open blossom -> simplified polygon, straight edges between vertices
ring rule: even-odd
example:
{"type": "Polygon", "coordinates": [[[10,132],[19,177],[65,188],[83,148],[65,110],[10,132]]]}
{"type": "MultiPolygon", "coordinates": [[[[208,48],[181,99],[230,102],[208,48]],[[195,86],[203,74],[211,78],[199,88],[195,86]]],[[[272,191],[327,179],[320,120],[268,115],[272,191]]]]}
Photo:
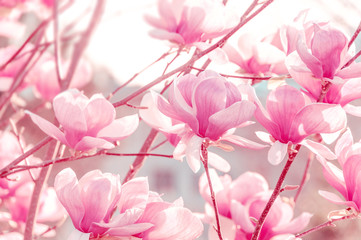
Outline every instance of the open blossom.
{"type": "Polygon", "coordinates": [[[336,157],[328,148],[321,144],[305,138],[312,134],[321,133],[332,133],[345,128],[347,119],[344,111],[339,105],[335,105],[322,103],[313,103],[300,91],[288,85],[278,87],[276,90],[271,91],[267,99],[267,112],[258,101],[258,107],[255,113],[255,117],[264,128],[266,128],[270,135],[261,132],[257,134],[263,140],[272,144],[268,154],[268,159],[271,164],[279,164],[283,159],[287,153],[289,144],[301,144],[308,148],[315,153],[329,159],[335,159],[336,157]]]}
{"type": "Polygon", "coordinates": [[[168,40],[179,45],[190,45],[199,42],[203,42],[212,38],[220,36],[226,33],[237,22],[234,14],[222,4],[222,1],[216,0],[159,0],[158,5],[158,10],[160,15],[160,19],[150,16],[146,16],[146,21],[156,28],[151,34],[153,37],[164,40],[168,40]]]}
{"type": "MultiPolygon", "coordinates": [[[[221,229],[225,239],[232,240],[245,240],[250,239],[255,229],[255,224],[250,218],[258,219],[267,203],[272,192],[269,188],[266,180],[260,174],[252,172],[246,172],[233,181],[229,175],[219,177],[213,169],[210,173],[221,220],[221,229]]],[[[293,207],[278,196],[267,217],[260,234],[260,240],[283,239],[279,237],[297,233],[307,226],[312,215],[308,213],[303,213],[298,217],[293,220],[293,207]]],[[[214,212],[211,206],[212,202],[209,192],[209,185],[204,173],[199,182],[199,187],[201,195],[207,202],[204,220],[211,224],[214,224],[214,212]]],[[[209,229],[209,239],[214,240],[219,239],[212,226],[209,229]]]]}
{"type": "Polygon", "coordinates": [[[300,36],[297,42],[296,49],[287,59],[287,66],[290,73],[297,83],[307,90],[307,92],[312,99],[317,101],[320,95],[322,88],[326,81],[331,83],[328,91],[324,97],[323,102],[328,103],[339,104],[344,107],[350,114],[361,115],[360,111],[347,105],[352,101],[361,97],[360,85],[361,83],[361,63],[353,63],[347,67],[343,67],[351,57],[349,53],[348,40],[346,36],[340,31],[331,27],[330,25],[323,25],[313,24],[313,34],[309,42],[300,36]]]}
{"type": "Polygon", "coordinates": [[[139,120],[137,115],[132,115],[115,120],[115,110],[112,104],[100,94],[95,94],[89,99],[76,89],[71,89],[56,96],[53,101],[53,107],[55,115],[63,130],[58,129],[56,126],[39,116],[29,112],[28,113],[35,124],[44,132],[50,136],[58,140],[69,147],[77,151],[88,151],[97,148],[109,149],[114,147],[113,141],[117,141],[126,137],[133,133],[137,128],[139,120]]]}
{"type": "MultiPolygon", "coordinates": [[[[237,144],[244,147],[255,148],[262,148],[264,146],[232,134],[235,128],[247,122],[253,115],[256,106],[251,102],[246,100],[242,100],[241,94],[237,87],[215,72],[211,71],[205,71],[196,76],[192,74],[188,74],[177,79],[173,83],[170,89],[168,101],[160,95],[156,98],[146,97],[156,101],[158,110],[153,113],[149,111],[140,112],[151,122],[150,125],[157,128],[163,132],[167,132],[171,134],[177,134],[181,138],[173,154],[176,159],[182,159],[185,155],[189,165],[194,172],[198,171],[200,167],[200,150],[204,141],[208,141],[212,145],[219,145],[221,140],[237,144]]],[[[215,154],[209,152],[209,158],[210,164],[219,169],[225,171],[229,171],[229,164],[223,159],[215,154]]]]}
{"type": "Polygon", "coordinates": [[[329,184],[337,190],[343,196],[344,200],[337,195],[333,193],[325,191],[318,191],[322,196],[334,203],[346,205],[353,208],[355,210],[360,213],[361,211],[361,142],[354,143],[350,130],[347,130],[337,142],[335,147],[335,151],[338,157],[338,162],[341,168],[340,169],[330,162],[325,161],[321,161],[323,165],[323,171],[325,178],[329,184]]]}
{"type": "Polygon", "coordinates": [[[118,175],[114,175],[107,173],[102,173],[98,170],[91,171],[85,175],[78,181],[75,174],[71,169],[67,168],[60,172],[55,179],[55,188],[59,199],[68,212],[73,222],[74,226],[78,231],[74,232],[69,239],[74,240],[86,236],[91,238],[98,238],[117,237],[127,239],[162,240],[170,240],[179,237],[179,239],[195,239],[200,236],[203,230],[203,226],[199,219],[192,214],[189,210],[182,207],[182,202],[168,203],[162,201],[158,194],[150,192],[148,182],[146,178],[137,178],[133,179],[121,186],[118,175]],[[116,211],[113,217],[113,211],[116,211]]]}

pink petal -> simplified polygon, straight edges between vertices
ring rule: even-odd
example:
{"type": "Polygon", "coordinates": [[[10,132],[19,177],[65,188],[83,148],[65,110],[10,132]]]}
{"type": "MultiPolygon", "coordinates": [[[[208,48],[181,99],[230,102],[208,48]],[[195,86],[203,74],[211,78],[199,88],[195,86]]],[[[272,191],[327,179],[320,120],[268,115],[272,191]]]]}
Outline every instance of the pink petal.
{"type": "Polygon", "coordinates": [[[73,230],[67,239],[70,240],[89,240],[90,238],[91,233],[84,233],[75,229],[76,230],[73,230]]]}
{"type": "Polygon", "coordinates": [[[332,202],[336,204],[346,205],[350,207],[353,207],[354,209],[358,209],[355,203],[351,201],[346,201],[342,200],[339,196],[333,193],[326,191],[318,190],[320,191],[318,191],[320,195],[331,202],[332,202]]]}
{"type": "Polygon", "coordinates": [[[277,165],[281,162],[282,162],[286,155],[288,150],[288,144],[285,144],[278,141],[275,141],[269,150],[268,153],[268,161],[273,165],[277,165]]]}
{"type": "Polygon", "coordinates": [[[355,78],[353,79],[347,80],[345,84],[343,84],[340,91],[341,92],[340,96],[341,95],[340,103],[343,107],[346,103],[347,104],[354,100],[361,98],[361,78],[355,78]]]}
{"type": "Polygon", "coordinates": [[[150,229],[143,239],[145,240],[156,239],[162,240],[185,239],[195,239],[199,237],[203,231],[203,226],[200,220],[191,213],[188,209],[176,207],[172,207],[164,210],[158,213],[154,218],[152,222],[154,224],[154,228],[150,229]]]}
{"type": "Polygon", "coordinates": [[[111,149],[115,147],[112,143],[108,141],[101,138],[96,138],[88,136],[86,136],[82,138],[73,148],[78,151],[86,151],[98,148],[103,149],[111,149]]]}
{"type": "Polygon", "coordinates": [[[154,128],[160,128],[167,129],[167,128],[172,126],[172,123],[171,118],[168,117],[159,111],[157,102],[158,96],[158,94],[152,91],[151,91],[144,95],[140,104],[142,107],[146,107],[148,109],[140,109],[139,112],[140,117],[149,125],[153,127],[154,128]]]}
{"type": "Polygon", "coordinates": [[[143,210],[137,209],[127,209],[124,213],[120,213],[122,214],[116,216],[108,223],[103,222],[97,223],[93,223],[96,225],[102,228],[110,229],[105,233],[112,235],[117,236],[129,236],[144,232],[153,226],[153,224],[149,223],[137,223],[137,219],[138,221],[143,213],[143,210]]]}
{"type": "Polygon", "coordinates": [[[229,172],[231,168],[230,164],[224,159],[218,155],[214,153],[208,151],[208,161],[211,166],[219,170],[220,171],[225,172],[229,172]]]}
{"type": "Polygon", "coordinates": [[[216,140],[228,130],[237,127],[251,118],[256,108],[254,104],[248,101],[241,101],[233,104],[229,107],[215,113],[209,117],[209,122],[207,130],[205,135],[211,139],[216,140]]]}
{"type": "Polygon", "coordinates": [[[119,201],[118,204],[119,211],[122,213],[123,212],[127,209],[135,208],[144,210],[146,206],[147,200],[148,202],[149,188],[148,179],[144,177],[140,177],[131,180],[124,184],[121,189],[121,196],[119,201]]]}
{"type": "Polygon", "coordinates": [[[232,219],[234,220],[235,224],[239,225],[243,231],[250,233],[254,231],[255,227],[253,223],[252,223],[250,219],[249,210],[248,206],[245,206],[238,202],[234,200],[232,200],[231,205],[231,211],[232,219]]]}
{"type": "Polygon", "coordinates": [[[185,44],[185,41],[181,35],[177,33],[175,33],[160,29],[154,29],[149,32],[150,36],[151,36],[158,39],[163,40],[168,40],[171,42],[173,42],[179,44],[185,44]]]}
{"type": "MultiPolygon", "coordinates": [[[[222,234],[223,239],[228,240],[232,240],[236,239],[237,226],[236,225],[233,220],[222,216],[219,216],[222,234]]],[[[219,240],[219,238],[218,234],[212,226],[210,226],[208,232],[208,240],[219,240]]],[[[215,222],[212,222],[213,226],[215,226],[215,222]]]]}
{"type": "Polygon", "coordinates": [[[337,30],[333,29],[321,29],[318,25],[314,24],[314,36],[311,43],[312,54],[322,63],[323,75],[321,76],[332,79],[334,75],[336,70],[339,66],[341,61],[342,53],[345,47],[347,49],[347,39],[343,33],[337,30]]]}
{"type": "Polygon", "coordinates": [[[269,187],[267,182],[265,178],[261,175],[257,173],[253,172],[246,172],[238,177],[238,178],[234,180],[230,187],[231,189],[230,191],[231,199],[235,200],[240,203],[245,204],[246,204],[246,202],[257,194],[263,192],[268,191],[269,187]],[[242,191],[237,190],[242,188],[242,191]]]}
{"type": "Polygon", "coordinates": [[[107,100],[100,94],[96,94],[91,97],[85,109],[84,113],[87,125],[87,135],[94,136],[92,137],[96,136],[99,131],[105,127],[112,123],[115,117],[115,110],[112,104],[107,100]]]}
{"type": "Polygon", "coordinates": [[[194,135],[189,141],[187,144],[186,155],[186,159],[189,166],[195,174],[200,169],[201,165],[200,158],[201,150],[201,146],[203,142],[204,139],[199,137],[196,135],[194,135]]]}
{"type": "Polygon", "coordinates": [[[336,73],[337,76],[343,79],[358,78],[361,74],[361,62],[357,62],[353,63],[349,66],[340,70],[336,73]]]}
{"type": "Polygon", "coordinates": [[[345,184],[344,176],[343,175],[343,171],[331,163],[326,161],[322,161],[323,169],[323,173],[325,178],[328,183],[345,197],[347,196],[347,192],[345,184]]]}
{"type": "Polygon", "coordinates": [[[307,136],[316,133],[331,133],[343,129],[346,125],[347,120],[346,115],[344,111],[340,105],[335,105],[319,103],[315,103],[306,106],[299,111],[293,122],[291,131],[290,136],[295,136],[295,141],[299,140],[298,141],[307,136]]]}
{"type": "Polygon", "coordinates": [[[266,147],[267,145],[260,144],[256,142],[254,142],[245,138],[235,135],[229,135],[221,138],[223,139],[221,140],[227,141],[231,143],[235,144],[242,147],[253,149],[262,149],[266,147]]]}
{"type": "Polygon", "coordinates": [[[296,48],[298,54],[302,60],[311,71],[316,78],[321,78],[323,77],[323,73],[322,64],[319,60],[308,51],[306,43],[303,41],[301,37],[299,37],[296,48]]]}
{"type": "Polygon", "coordinates": [[[133,114],[135,115],[131,115],[114,120],[113,122],[98,132],[97,137],[100,137],[110,141],[113,141],[120,140],[127,137],[133,133],[137,128],[139,123],[139,118],[137,114],[133,114]]]}
{"type": "Polygon", "coordinates": [[[57,196],[59,200],[67,211],[72,221],[75,228],[81,231],[81,221],[85,213],[84,207],[81,201],[79,201],[81,198],[80,194],[80,190],[78,186],[78,181],[76,176],[74,172],[71,168],[66,168],[57,174],[56,178],[55,176],[54,186],[57,196]]]}
{"type": "Polygon", "coordinates": [[[337,156],[328,148],[322,144],[311,140],[306,139],[302,141],[301,144],[306,147],[310,150],[317,155],[319,155],[326,159],[333,160],[337,158],[337,156]]]}
{"type": "Polygon", "coordinates": [[[196,115],[199,125],[198,133],[202,136],[207,136],[206,133],[208,126],[209,122],[209,118],[214,114],[225,108],[226,104],[226,93],[227,93],[224,81],[218,78],[209,78],[199,83],[194,91],[192,104],[196,111],[196,115]]]}
{"type": "Polygon", "coordinates": [[[353,195],[356,194],[356,189],[358,184],[359,184],[358,180],[360,179],[358,175],[361,175],[361,156],[359,155],[354,155],[350,157],[349,157],[345,163],[343,167],[344,176],[347,190],[347,200],[353,200],[353,195]]]}
{"type": "Polygon", "coordinates": [[[313,215],[309,213],[305,212],[300,215],[300,216],[285,224],[283,224],[272,229],[278,233],[296,233],[301,231],[308,225],[310,220],[313,215]]]}
{"type": "Polygon", "coordinates": [[[68,144],[65,138],[64,133],[60,131],[57,127],[48,121],[39,116],[28,111],[25,111],[25,113],[29,115],[34,123],[45,133],[53,138],[57,139],[58,140],[64,144],[68,145],[68,144]]]}
{"type": "Polygon", "coordinates": [[[343,106],[343,108],[347,113],[352,115],[354,116],[361,117],[361,106],[356,106],[349,104],[345,104],[347,105],[343,106]]]}
{"type": "Polygon", "coordinates": [[[267,109],[273,122],[277,124],[280,130],[280,140],[284,142],[288,142],[289,138],[289,133],[293,120],[296,116],[299,110],[305,106],[305,101],[304,97],[300,91],[290,86],[286,85],[278,88],[270,93],[267,99],[267,109]]]}
{"type": "Polygon", "coordinates": [[[338,140],[336,143],[335,148],[335,153],[338,157],[338,160],[342,168],[347,158],[347,152],[351,150],[353,143],[353,137],[351,132],[349,128],[345,131],[345,132],[338,140]]]}

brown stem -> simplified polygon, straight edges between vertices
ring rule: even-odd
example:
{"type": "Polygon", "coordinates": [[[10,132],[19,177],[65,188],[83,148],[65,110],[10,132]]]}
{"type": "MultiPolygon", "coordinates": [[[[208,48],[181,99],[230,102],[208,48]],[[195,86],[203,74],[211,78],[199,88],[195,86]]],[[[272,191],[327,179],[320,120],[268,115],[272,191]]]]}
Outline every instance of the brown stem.
{"type": "Polygon", "coordinates": [[[283,169],[271,196],[258,221],[253,234],[251,240],[257,240],[261,231],[262,227],[271,208],[273,204],[279,195],[284,181],[287,174],[301,146],[302,145],[296,145],[295,149],[291,152],[289,152],[289,156],[287,161],[283,169]]]}
{"type": "Polygon", "coordinates": [[[68,88],[70,84],[72,78],[78,65],[79,61],[83,54],[83,53],[88,45],[91,36],[95,29],[95,28],[100,21],[102,15],[104,11],[106,0],[98,0],[96,5],[89,25],[81,38],[77,44],[75,44],[74,50],[72,56],[70,65],[67,73],[62,83],[61,89],[64,90],[68,88]]]}
{"type": "Polygon", "coordinates": [[[211,197],[215,215],[216,219],[216,225],[215,230],[217,233],[220,240],[224,239],[222,237],[222,236],[218,209],[216,199],[212,184],[211,179],[209,174],[208,161],[208,153],[207,148],[208,143],[206,142],[207,143],[203,143],[201,147],[202,161],[206,174],[210,191],[210,195],[211,197]]]}
{"type": "Polygon", "coordinates": [[[297,234],[296,237],[304,237],[304,236],[316,231],[317,231],[325,227],[332,226],[334,225],[334,222],[342,221],[343,220],[349,220],[356,219],[358,217],[357,214],[350,214],[352,215],[345,216],[341,218],[335,219],[330,220],[324,223],[310,229],[304,232],[297,234]]]}
{"type": "Polygon", "coordinates": [[[269,5],[273,2],[273,0],[269,0],[260,7],[250,16],[246,18],[242,17],[238,25],[233,28],[230,32],[217,42],[208,48],[195,55],[187,62],[181,66],[168,73],[161,76],[139,89],[123,99],[113,104],[114,107],[118,107],[124,105],[130,100],[136,97],[141,94],[155,85],[168,78],[181,71],[185,70],[191,66],[195,62],[202,57],[219,47],[222,47],[229,38],[233,35],[242,27],[257,15],[269,5]]]}
{"type": "MultiPolygon", "coordinates": [[[[33,238],[33,229],[35,224],[39,206],[39,202],[41,195],[42,191],[44,188],[51,170],[51,166],[47,167],[42,168],[36,181],[35,180],[35,185],[33,191],[31,200],[28,211],[26,223],[24,236],[24,240],[32,240],[33,238]]],[[[60,146],[59,142],[50,145],[47,153],[46,158],[55,158],[57,154],[59,146],[60,146]]]]}
{"type": "MultiPolygon", "coordinates": [[[[127,182],[132,179],[135,175],[140,169],[143,165],[146,158],[146,156],[144,155],[138,155],[130,167],[123,181],[123,184],[127,182]]],[[[152,129],[149,134],[142,146],[140,152],[148,152],[151,147],[158,133],[158,131],[154,129],[152,129]]]]}

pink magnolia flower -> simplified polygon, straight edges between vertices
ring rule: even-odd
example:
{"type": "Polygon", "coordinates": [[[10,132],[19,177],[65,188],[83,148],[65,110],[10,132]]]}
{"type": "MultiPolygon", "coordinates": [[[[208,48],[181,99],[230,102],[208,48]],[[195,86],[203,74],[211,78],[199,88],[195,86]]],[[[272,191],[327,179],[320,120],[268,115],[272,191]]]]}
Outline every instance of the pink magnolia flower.
{"type": "Polygon", "coordinates": [[[68,168],[60,172],[57,176],[55,182],[55,187],[59,199],[67,210],[72,220],[75,227],[78,231],[73,234],[72,240],[87,236],[91,238],[101,238],[116,237],[122,239],[137,239],[138,237],[145,240],[170,240],[180,236],[180,239],[195,239],[202,233],[203,227],[199,219],[192,214],[188,209],[183,208],[179,202],[171,204],[162,201],[158,194],[150,192],[148,182],[146,178],[139,178],[133,179],[121,186],[118,175],[104,174],[97,170],[89,172],[78,181],[73,171],[68,168]],[[111,215],[117,207],[119,214],[111,215]]]}
{"type": "Polygon", "coordinates": [[[0,240],[21,240],[25,237],[23,235],[17,232],[7,232],[9,233],[0,234],[0,240]]]}
{"type": "Polygon", "coordinates": [[[169,0],[159,0],[158,5],[158,10],[160,15],[160,19],[150,16],[145,16],[146,21],[157,29],[150,33],[153,37],[164,40],[168,40],[171,42],[181,45],[191,45],[197,42],[203,42],[212,38],[221,36],[227,32],[233,26],[237,23],[236,19],[234,14],[222,4],[222,1],[216,0],[169,0]]]}
{"type": "MultiPolygon", "coordinates": [[[[58,200],[56,196],[54,188],[49,187],[45,187],[40,197],[38,213],[36,219],[36,223],[34,229],[34,234],[39,236],[45,234],[45,236],[50,237],[55,236],[55,231],[49,231],[49,225],[48,227],[49,222],[59,222],[65,219],[66,213],[64,209],[58,200]]],[[[18,229],[22,229],[24,231],[28,213],[32,195],[28,193],[32,193],[35,185],[33,181],[29,181],[17,188],[15,192],[13,197],[6,199],[5,204],[10,213],[9,221],[18,229]]]]}
{"type": "MultiPolygon", "coordinates": [[[[154,112],[153,116],[149,111],[146,113],[141,111],[143,115],[146,114],[152,125],[163,131],[180,136],[181,138],[175,149],[173,154],[175,158],[181,160],[185,155],[189,165],[194,172],[198,171],[200,167],[200,150],[204,141],[207,141],[214,145],[223,147],[219,140],[227,141],[244,147],[255,148],[262,148],[265,146],[250,141],[241,137],[233,135],[234,129],[247,122],[253,115],[255,109],[255,105],[249,101],[243,100],[240,92],[235,85],[229,82],[218,74],[212,71],[205,71],[196,76],[192,74],[188,74],[175,80],[170,89],[168,101],[161,96],[154,98],[157,103],[160,112],[154,112]],[[166,120],[167,124],[159,125],[166,120]]],[[[228,171],[230,167],[228,163],[219,156],[213,153],[209,153],[209,158],[210,164],[219,169],[224,171],[228,171]]]]}
{"type": "Polygon", "coordinates": [[[308,148],[315,153],[329,159],[335,159],[336,157],[328,148],[321,144],[304,138],[312,134],[321,133],[333,133],[346,127],[346,115],[340,105],[335,105],[320,103],[313,103],[300,91],[288,85],[284,85],[270,92],[267,101],[267,111],[263,108],[258,99],[258,107],[255,113],[255,117],[264,128],[266,128],[270,135],[263,133],[258,133],[259,137],[272,145],[268,154],[268,159],[271,164],[279,164],[285,156],[288,150],[289,144],[301,144],[308,148]]]}
{"type": "MultiPolygon", "coordinates": [[[[35,93],[43,99],[48,101],[52,101],[54,97],[60,93],[61,91],[56,73],[56,65],[54,57],[49,54],[44,53],[43,55],[29,73],[26,79],[28,84],[34,86],[35,93]]],[[[87,63],[83,58],[79,63],[79,64],[72,78],[70,83],[69,88],[75,88],[79,89],[83,87],[91,81],[92,70],[88,62],[87,63]]],[[[67,73],[69,67],[70,61],[62,61],[62,72],[67,73]]]]}
{"type": "Polygon", "coordinates": [[[322,196],[332,202],[338,204],[342,204],[352,208],[359,213],[361,212],[361,143],[359,142],[354,144],[352,135],[350,130],[347,130],[336,143],[335,150],[338,157],[338,162],[341,168],[341,169],[330,163],[321,159],[323,166],[323,171],[325,178],[329,184],[337,190],[343,196],[344,200],[337,195],[333,193],[325,191],[318,191],[322,196]]]}
{"type": "Polygon", "coordinates": [[[241,68],[240,71],[247,74],[256,75],[266,75],[275,74],[279,75],[283,74],[287,74],[288,72],[284,63],[286,56],[285,52],[272,44],[268,40],[268,38],[262,38],[259,36],[254,35],[256,34],[245,33],[240,36],[238,42],[237,48],[235,48],[229,44],[226,44],[223,49],[224,49],[230,61],[236,64],[241,68]]]}
{"type": "Polygon", "coordinates": [[[27,112],[35,124],[44,132],[50,136],[58,140],[69,147],[77,151],[88,151],[97,148],[109,149],[114,147],[113,142],[125,138],[134,132],[138,125],[139,120],[137,115],[132,115],[115,120],[115,110],[112,104],[108,101],[100,94],[95,94],[89,99],[76,89],[71,89],[56,96],[53,101],[53,106],[56,118],[62,127],[63,132],[54,125],[41,117],[30,112],[27,112]]]}
{"type": "Polygon", "coordinates": [[[327,80],[331,85],[323,100],[324,103],[339,104],[344,107],[350,114],[361,115],[360,110],[347,105],[352,101],[361,97],[360,85],[361,83],[361,63],[353,63],[349,66],[344,68],[343,67],[351,57],[348,53],[348,39],[342,32],[327,25],[322,25],[314,24],[312,30],[313,34],[309,43],[299,35],[296,47],[297,51],[293,52],[286,61],[289,72],[294,79],[298,83],[307,90],[307,94],[316,102],[321,94],[322,87],[327,80]]]}
{"type": "MultiPolygon", "coordinates": [[[[221,229],[226,239],[233,240],[245,240],[250,239],[255,228],[255,224],[250,218],[258,219],[267,203],[272,192],[269,188],[266,180],[260,174],[252,172],[246,172],[233,181],[229,175],[219,177],[215,170],[210,171],[214,190],[216,195],[216,200],[218,205],[221,218],[221,229]]],[[[298,217],[293,220],[293,207],[283,199],[278,197],[271,209],[261,231],[259,239],[266,240],[275,238],[287,234],[292,234],[300,231],[307,226],[312,215],[308,213],[303,213],[298,217]]],[[[204,173],[200,178],[199,185],[200,193],[207,203],[206,208],[206,212],[204,220],[211,224],[214,224],[215,219],[210,196],[208,182],[204,173]]],[[[209,229],[209,239],[214,240],[219,238],[211,226],[209,229]]]]}

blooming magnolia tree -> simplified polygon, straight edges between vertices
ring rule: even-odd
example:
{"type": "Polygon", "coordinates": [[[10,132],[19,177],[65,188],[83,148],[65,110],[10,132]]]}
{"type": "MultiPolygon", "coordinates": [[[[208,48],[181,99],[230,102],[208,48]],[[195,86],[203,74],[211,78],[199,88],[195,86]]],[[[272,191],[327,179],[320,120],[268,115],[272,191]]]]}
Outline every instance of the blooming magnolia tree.
{"type": "Polygon", "coordinates": [[[281,240],[302,239],[346,219],[359,219],[361,215],[361,143],[353,141],[352,130],[348,123],[349,114],[361,117],[361,108],[350,104],[361,98],[361,65],[355,61],[361,53],[354,50],[354,42],[361,29],[361,23],[350,37],[329,22],[310,18],[307,10],[301,11],[291,22],[286,22],[269,35],[246,33],[241,30],[263,14],[264,10],[273,4],[273,0],[252,1],[248,7],[237,9],[230,7],[231,1],[209,0],[158,0],[158,13],[146,14],[143,19],[154,28],[149,34],[171,48],[154,62],[167,61],[162,74],[155,76],[132,92],[116,100],[112,97],[133,81],[142,71],[111,91],[97,88],[92,95],[86,86],[100,80],[96,76],[97,68],[86,58],[84,53],[99,23],[105,19],[106,0],[85,1],[82,10],[77,9],[75,1],[7,0],[1,1],[0,98],[0,239],[34,239],[54,237],[68,217],[73,226],[66,230],[68,240],[101,239],[191,240],[196,238],[239,240],[281,240]],[[193,173],[202,172],[199,182],[199,195],[204,199],[205,211],[192,212],[181,196],[169,203],[161,192],[154,192],[149,186],[149,177],[135,177],[149,155],[172,161],[186,161],[193,173]],[[313,158],[317,160],[316,164],[323,169],[322,177],[334,190],[319,190],[320,198],[313,205],[322,205],[322,197],[343,208],[331,208],[325,222],[312,225],[309,221],[317,212],[300,210],[297,199],[304,188],[313,158]],[[268,150],[268,157],[262,163],[278,177],[275,185],[259,173],[247,169],[237,172],[234,178],[227,174],[232,168],[232,162],[223,153],[243,147],[248,151],[268,150]],[[119,158],[130,156],[136,157],[125,176],[94,169],[79,177],[67,164],[92,158],[101,161],[110,156],[119,158]],[[150,134],[132,144],[139,145],[139,153],[133,153],[117,146],[137,130],[140,120],[148,126],[150,134]],[[297,185],[286,184],[288,173],[295,161],[308,162],[297,185]],[[78,11],[78,19],[89,17],[85,26],[78,26],[77,19],[67,23],[61,21],[66,14],[78,11]],[[247,136],[256,135],[260,140],[250,140],[236,129],[249,129],[256,120],[260,129],[247,136]],[[172,147],[172,154],[155,153],[156,148],[168,142],[172,147]],[[53,185],[48,179],[53,166],[60,163],[65,167],[56,173],[53,185]],[[268,95],[260,94],[255,88],[267,81],[268,95]],[[216,70],[219,65],[236,67],[236,71],[220,72],[216,70]],[[118,116],[120,109],[135,109],[137,113],[118,116]],[[311,153],[306,161],[298,154],[301,149],[311,153]],[[239,33],[238,45],[230,42],[239,33]],[[156,137],[167,139],[159,144],[155,144],[156,137]],[[26,20],[29,15],[36,19],[36,23],[26,20]],[[282,164],[283,168],[279,173],[274,166],[282,164]],[[138,100],[139,104],[132,104],[131,100],[138,100]],[[179,64],[180,58],[187,60],[179,64]]]}

